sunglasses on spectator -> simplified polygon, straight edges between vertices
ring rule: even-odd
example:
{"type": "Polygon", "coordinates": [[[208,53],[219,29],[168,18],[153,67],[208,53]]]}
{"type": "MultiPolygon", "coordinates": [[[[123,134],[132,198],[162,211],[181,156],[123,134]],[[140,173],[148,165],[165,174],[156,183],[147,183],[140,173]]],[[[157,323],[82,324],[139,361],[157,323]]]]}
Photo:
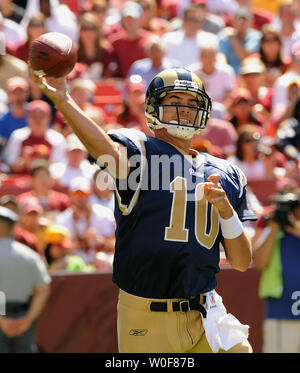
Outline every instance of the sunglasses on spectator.
{"type": "Polygon", "coordinates": [[[92,8],[92,11],[97,12],[104,12],[108,9],[106,7],[96,6],[92,8]]]}
{"type": "Polygon", "coordinates": [[[262,41],[267,42],[272,42],[279,41],[279,39],[275,37],[272,38],[272,37],[268,38],[263,38],[262,41]]]}

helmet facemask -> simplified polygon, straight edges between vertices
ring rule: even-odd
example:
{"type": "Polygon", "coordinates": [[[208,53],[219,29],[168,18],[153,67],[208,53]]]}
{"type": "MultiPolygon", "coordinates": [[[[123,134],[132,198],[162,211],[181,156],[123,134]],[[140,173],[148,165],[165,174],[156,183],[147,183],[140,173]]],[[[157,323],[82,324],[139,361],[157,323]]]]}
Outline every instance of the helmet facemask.
{"type": "Polygon", "coordinates": [[[186,85],[162,87],[164,88],[162,90],[158,89],[154,92],[153,96],[148,98],[146,110],[147,124],[153,132],[155,129],[166,128],[170,134],[176,137],[186,139],[191,139],[194,135],[199,133],[206,125],[211,108],[211,100],[204,90],[201,90],[198,85],[193,82],[184,82],[186,85]],[[163,98],[170,92],[179,92],[191,94],[197,99],[197,105],[165,104],[162,103],[163,98]],[[169,122],[163,121],[164,110],[167,110],[172,107],[176,110],[176,119],[172,120],[169,122]],[[181,113],[182,110],[186,111],[190,114],[183,116],[181,113]]]}

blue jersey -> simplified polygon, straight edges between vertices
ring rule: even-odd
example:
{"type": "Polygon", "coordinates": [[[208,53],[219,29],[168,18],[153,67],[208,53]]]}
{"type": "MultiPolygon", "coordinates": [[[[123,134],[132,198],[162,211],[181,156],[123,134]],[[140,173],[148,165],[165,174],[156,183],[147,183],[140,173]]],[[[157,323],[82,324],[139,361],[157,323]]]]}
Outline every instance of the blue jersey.
{"type": "Polygon", "coordinates": [[[136,130],[122,129],[108,132],[112,139],[126,146],[130,163],[128,179],[116,180],[116,202],[115,215],[117,224],[116,235],[116,247],[114,260],[113,281],[123,290],[134,295],[149,298],[188,298],[214,289],[217,284],[215,275],[219,272],[219,244],[222,237],[220,229],[217,209],[207,202],[204,196],[203,184],[212,173],[221,174],[220,182],[239,217],[242,221],[256,219],[256,215],[247,207],[246,188],[246,178],[238,168],[224,160],[194,151],[194,155],[187,156],[168,143],[153,137],[149,137],[136,130]]]}

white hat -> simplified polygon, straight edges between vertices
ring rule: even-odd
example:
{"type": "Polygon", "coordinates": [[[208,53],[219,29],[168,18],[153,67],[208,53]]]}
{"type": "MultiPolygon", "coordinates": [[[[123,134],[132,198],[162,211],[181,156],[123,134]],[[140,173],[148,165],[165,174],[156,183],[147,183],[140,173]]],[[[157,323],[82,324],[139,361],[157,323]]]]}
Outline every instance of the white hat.
{"type": "Polygon", "coordinates": [[[81,176],[79,176],[72,179],[69,186],[69,189],[71,192],[80,191],[89,193],[91,190],[91,185],[90,181],[86,178],[81,176]]]}
{"type": "Polygon", "coordinates": [[[84,146],[77,136],[76,135],[72,133],[73,134],[68,135],[66,139],[67,146],[66,147],[67,151],[71,151],[77,149],[79,149],[83,151],[87,152],[86,148],[84,146]]]}
{"type": "Polygon", "coordinates": [[[19,220],[18,216],[15,212],[10,209],[3,206],[0,206],[0,218],[10,220],[8,221],[15,222],[19,220]]]}
{"type": "Polygon", "coordinates": [[[129,16],[137,19],[140,18],[143,12],[143,10],[141,6],[137,3],[133,1],[129,1],[125,3],[124,4],[121,11],[121,16],[123,17],[127,17],[129,16]]]}

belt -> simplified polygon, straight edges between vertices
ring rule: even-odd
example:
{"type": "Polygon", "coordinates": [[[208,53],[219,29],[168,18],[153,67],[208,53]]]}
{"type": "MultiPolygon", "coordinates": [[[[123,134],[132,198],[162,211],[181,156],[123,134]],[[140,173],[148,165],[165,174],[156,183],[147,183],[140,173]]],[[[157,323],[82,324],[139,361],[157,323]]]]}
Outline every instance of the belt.
{"type": "MultiPolygon", "coordinates": [[[[172,302],[172,311],[175,312],[187,312],[191,310],[196,310],[200,312],[203,316],[205,319],[207,314],[206,310],[200,301],[200,295],[197,296],[197,297],[185,300],[172,302]]],[[[167,302],[159,302],[153,301],[150,305],[150,311],[157,312],[168,312],[168,306],[167,302]]],[[[201,296],[203,300],[202,303],[205,304],[206,300],[206,296],[204,295],[205,296],[201,296]]]]}

